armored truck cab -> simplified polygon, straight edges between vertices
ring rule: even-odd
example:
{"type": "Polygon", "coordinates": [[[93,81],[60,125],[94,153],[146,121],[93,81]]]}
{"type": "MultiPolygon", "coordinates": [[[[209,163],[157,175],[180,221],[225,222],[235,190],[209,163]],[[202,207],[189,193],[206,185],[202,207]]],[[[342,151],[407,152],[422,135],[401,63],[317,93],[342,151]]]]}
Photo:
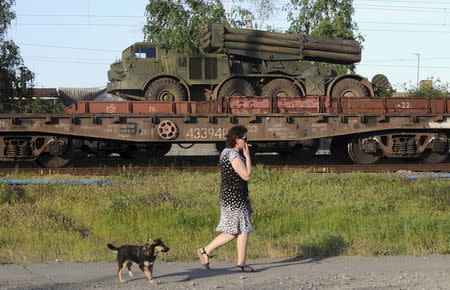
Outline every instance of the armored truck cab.
{"type": "Polygon", "coordinates": [[[186,100],[191,98],[193,91],[210,90],[222,80],[230,75],[230,70],[228,56],[223,54],[189,55],[181,54],[157,44],[140,42],[134,44],[123,51],[121,60],[112,64],[108,73],[108,80],[107,91],[116,95],[132,99],[144,100],[165,101],[186,100]]]}

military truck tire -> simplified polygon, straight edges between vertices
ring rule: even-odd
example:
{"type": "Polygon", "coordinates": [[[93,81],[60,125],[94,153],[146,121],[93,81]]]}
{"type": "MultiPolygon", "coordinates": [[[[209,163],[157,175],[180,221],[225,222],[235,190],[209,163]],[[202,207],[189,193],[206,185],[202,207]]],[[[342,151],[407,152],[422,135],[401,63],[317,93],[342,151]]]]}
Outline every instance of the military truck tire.
{"type": "Polygon", "coordinates": [[[275,79],[266,84],[262,89],[261,96],[269,96],[273,97],[275,96],[279,97],[302,96],[302,94],[299,88],[292,81],[285,79],[275,79]]]}
{"type": "Polygon", "coordinates": [[[252,85],[247,80],[236,78],[226,81],[224,85],[219,89],[218,96],[255,96],[256,92],[252,85]]]}
{"type": "Polygon", "coordinates": [[[162,78],[155,81],[149,85],[145,93],[145,99],[151,101],[184,101],[188,98],[185,90],[183,86],[177,81],[173,79],[167,78],[162,78]]]}
{"type": "Polygon", "coordinates": [[[348,78],[338,81],[337,84],[332,88],[331,95],[333,97],[346,97],[350,98],[365,97],[370,97],[370,93],[368,89],[368,88],[361,84],[358,80],[349,78],[348,78]]]}

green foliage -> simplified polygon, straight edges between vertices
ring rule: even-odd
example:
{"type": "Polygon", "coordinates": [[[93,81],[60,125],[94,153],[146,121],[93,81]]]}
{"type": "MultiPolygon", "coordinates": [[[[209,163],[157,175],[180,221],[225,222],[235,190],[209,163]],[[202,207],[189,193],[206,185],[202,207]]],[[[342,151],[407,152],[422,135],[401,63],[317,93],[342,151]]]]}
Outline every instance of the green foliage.
{"type": "Polygon", "coordinates": [[[144,28],[145,41],[163,44],[182,53],[199,53],[198,48],[203,30],[208,24],[215,23],[227,24],[224,8],[219,0],[190,0],[186,1],[174,0],[150,0],[146,7],[147,23],[144,28]]]}
{"type": "MultiPolygon", "coordinates": [[[[208,242],[216,236],[215,228],[219,218],[219,207],[218,196],[220,179],[217,173],[182,172],[173,170],[162,173],[142,172],[137,180],[134,176],[120,176],[120,183],[109,185],[82,185],[42,184],[16,186],[0,185],[0,262],[42,262],[63,259],[67,261],[113,261],[115,257],[106,247],[106,243],[121,244],[142,244],[149,237],[154,238],[161,237],[172,250],[164,258],[171,261],[183,261],[197,259],[192,249],[208,242]]],[[[399,175],[355,173],[347,174],[311,174],[288,171],[272,171],[257,167],[250,183],[250,195],[254,209],[252,220],[255,231],[250,235],[249,258],[275,258],[309,256],[355,255],[401,255],[446,254],[450,252],[450,194],[448,180],[431,179],[405,180],[399,175]]],[[[216,258],[226,260],[235,258],[235,246],[231,244],[216,250],[216,258]]],[[[18,178],[13,172],[8,178],[18,178]]],[[[48,178],[68,178],[58,176],[48,178]]]]}
{"type": "Polygon", "coordinates": [[[252,11],[240,5],[241,1],[232,1],[238,5],[232,5],[229,15],[226,15],[223,5],[220,0],[190,0],[186,1],[176,0],[150,0],[146,7],[147,23],[144,27],[143,31],[145,36],[145,41],[150,42],[160,43],[181,53],[189,53],[191,54],[200,53],[199,46],[203,31],[206,26],[213,23],[217,23],[227,25],[234,27],[248,27],[250,23],[256,28],[264,27],[268,30],[273,30],[271,27],[265,24],[273,13],[274,9],[274,4],[268,0],[250,0],[252,7],[255,7],[257,20],[256,22],[252,11]]]}
{"type": "MultiPolygon", "coordinates": [[[[288,11],[288,19],[291,23],[288,33],[304,33],[310,35],[322,37],[347,39],[360,41],[360,43],[364,41],[363,36],[357,32],[358,28],[352,17],[354,13],[353,0],[345,0],[341,1],[331,0],[290,0],[290,3],[287,7],[288,11]]],[[[355,65],[339,65],[325,64],[336,70],[339,74],[343,74],[349,71],[354,73],[355,65]]]]}
{"type": "Polygon", "coordinates": [[[65,106],[62,102],[58,101],[48,100],[44,100],[38,97],[29,101],[23,108],[23,112],[26,113],[56,113],[54,114],[64,113],[65,107],[65,106]]]}
{"type": "Polygon", "coordinates": [[[227,16],[228,21],[232,27],[251,27],[257,29],[271,31],[275,30],[271,26],[267,24],[271,17],[274,13],[275,9],[274,3],[269,0],[254,0],[246,1],[247,6],[251,6],[252,9],[245,8],[240,5],[243,1],[233,0],[232,1],[234,5],[232,5],[230,15],[227,16]]]}
{"type": "Polygon", "coordinates": [[[413,86],[411,85],[408,87],[405,83],[404,85],[404,89],[407,93],[408,98],[409,97],[450,97],[450,87],[448,83],[444,83],[439,79],[434,80],[432,79],[433,86],[428,86],[421,88],[417,88],[417,86],[413,86]]]}
{"type": "Polygon", "coordinates": [[[16,17],[15,13],[11,10],[15,2],[14,0],[4,0],[0,2],[0,87],[0,112],[10,112],[15,109],[19,108],[19,109],[31,99],[33,95],[33,85],[34,75],[23,63],[20,53],[19,47],[11,40],[6,39],[8,27],[15,18],[16,17]]]}

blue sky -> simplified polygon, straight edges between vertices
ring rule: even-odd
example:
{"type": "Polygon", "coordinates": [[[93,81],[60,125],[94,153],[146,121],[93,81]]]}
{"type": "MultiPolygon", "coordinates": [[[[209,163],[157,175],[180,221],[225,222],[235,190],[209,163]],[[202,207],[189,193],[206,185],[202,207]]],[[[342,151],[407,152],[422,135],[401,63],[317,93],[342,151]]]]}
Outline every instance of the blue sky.
{"type": "MultiPolygon", "coordinates": [[[[118,1],[114,0],[44,0],[34,1],[16,0],[15,10],[17,18],[10,27],[9,35],[20,47],[25,64],[36,74],[36,87],[77,87],[81,88],[102,87],[108,82],[106,74],[110,64],[120,57],[121,51],[134,42],[143,40],[142,28],[145,23],[145,7],[149,0],[118,1]]],[[[439,79],[445,83],[450,83],[450,54],[447,49],[450,44],[450,0],[440,0],[408,1],[404,0],[354,0],[355,13],[354,18],[359,27],[359,31],[365,38],[362,60],[356,72],[370,79],[376,74],[382,73],[388,76],[392,84],[401,91],[405,82],[408,88],[416,84],[418,71],[420,79],[439,79]]],[[[281,10],[284,0],[272,0],[278,10],[270,20],[270,24],[276,28],[283,29],[287,28],[285,13],[281,10]]],[[[224,0],[225,7],[231,6],[232,0],[224,0]]]]}

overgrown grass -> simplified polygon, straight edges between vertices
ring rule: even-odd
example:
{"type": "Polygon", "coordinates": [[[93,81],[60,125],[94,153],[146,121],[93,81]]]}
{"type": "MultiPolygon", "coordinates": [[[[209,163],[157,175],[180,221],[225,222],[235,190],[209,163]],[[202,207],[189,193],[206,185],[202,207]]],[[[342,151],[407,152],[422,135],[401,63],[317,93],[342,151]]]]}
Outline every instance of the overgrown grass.
{"type": "MultiPolygon", "coordinates": [[[[219,218],[218,194],[220,181],[217,173],[210,174],[181,172],[174,170],[163,173],[149,173],[131,174],[124,169],[116,184],[108,185],[79,185],[57,184],[12,186],[0,184],[0,262],[39,262],[60,259],[74,261],[113,261],[115,256],[105,246],[110,242],[117,245],[126,244],[143,244],[147,237],[161,237],[172,250],[162,258],[169,261],[195,259],[195,249],[207,243],[217,234],[214,230],[219,218]]],[[[272,171],[258,167],[250,184],[250,192],[254,209],[253,222],[255,231],[251,235],[248,258],[351,255],[450,254],[450,182],[444,179],[421,179],[412,181],[391,174],[313,174],[285,171],[272,171]]],[[[217,259],[235,259],[235,243],[231,243],[215,252],[217,259]]],[[[5,178],[19,178],[14,174],[5,178]]],[[[60,176],[52,176],[51,178],[67,178],[60,176]]]]}

